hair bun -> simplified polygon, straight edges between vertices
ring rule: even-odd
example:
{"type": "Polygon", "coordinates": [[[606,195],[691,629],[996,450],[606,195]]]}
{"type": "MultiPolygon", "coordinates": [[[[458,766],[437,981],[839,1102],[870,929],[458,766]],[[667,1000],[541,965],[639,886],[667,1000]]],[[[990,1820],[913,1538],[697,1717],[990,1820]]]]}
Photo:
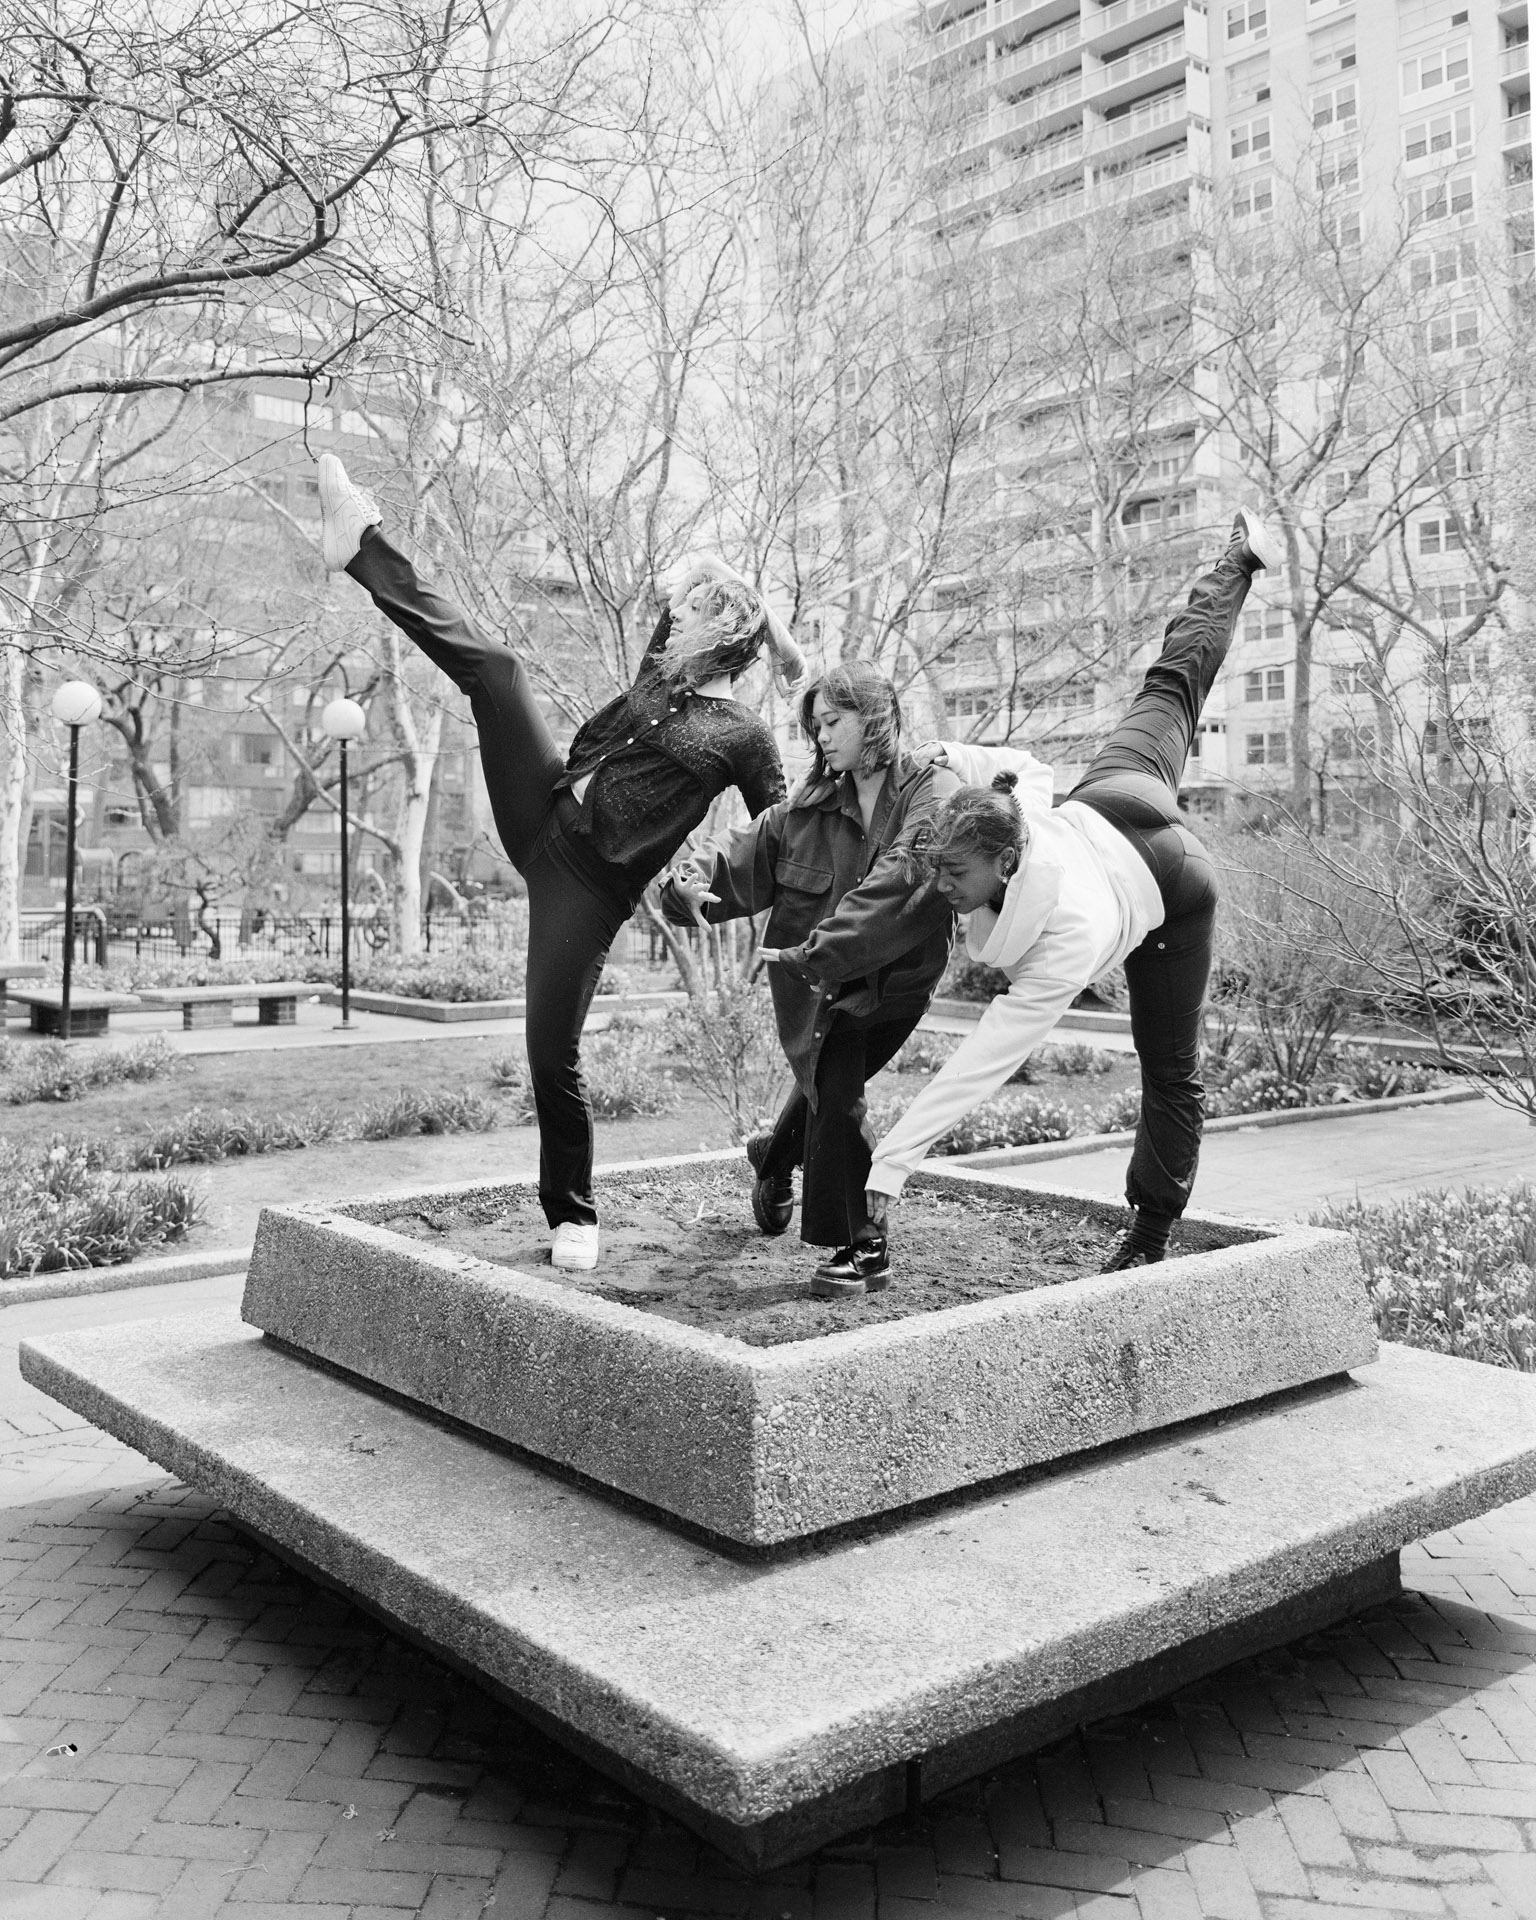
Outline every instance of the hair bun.
{"type": "Polygon", "coordinates": [[[1013,793],[1018,784],[1018,777],[1016,773],[1010,772],[1000,772],[994,776],[990,784],[993,790],[1009,794],[1013,793]]]}

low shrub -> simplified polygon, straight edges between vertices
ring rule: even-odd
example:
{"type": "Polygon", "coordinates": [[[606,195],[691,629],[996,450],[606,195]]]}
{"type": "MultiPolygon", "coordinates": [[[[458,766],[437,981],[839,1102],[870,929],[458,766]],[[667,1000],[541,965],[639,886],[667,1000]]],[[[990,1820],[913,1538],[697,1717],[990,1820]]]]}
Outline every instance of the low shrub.
{"type": "Polygon", "coordinates": [[[126,1166],[140,1170],[159,1169],[182,1164],[210,1164],[229,1159],[308,1147],[336,1138],[342,1133],[338,1116],[315,1107],[293,1115],[261,1116],[228,1109],[212,1112],[194,1105],[178,1118],[125,1145],[122,1151],[126,1166]]]}
{"type": "Polygon", "coordinates": [[[357,1115],[355,1137],[374,1141],[422,1134],[431,1135],[492,1130],[499,1124],[496,1105],[468,1088],[455,1091],[427,1093],[403,1086],[390,1097],[364,1106],[357,1115]]]}
{"type": "Polygon", "coordinates": [[[943,1033],[917,1030],[908,1038],[890,1063],[891,1070],[900,1073],[917,1073],[931,1075],[944,1066],[960,1044],[959,1036],[943,1033]]]}
{"type": "Polygon", "coordinates": [[[72,1101],[93,1090],[120,1083],[153,1081],[178,1070],[181,1062],[164,1037],[156,1036],[123,1049],[83,1051],[58,1040],[0,1048],[0,1097],[10,1104],[72,1101]]]}
{"type": "Polygon", "coordinates": [[[149,1247],[183,1237],[201,1215],[202,1199],[190,1183],[179,1179],[129,1180],[103,1166],[100,1144],[55,1136],[40,1152],[0,1146],[0,1277],[123,1262],[149,1247]]]}
{"type": "Polygon", "coordinates": [[[1106,1102],[1082,1115],[1076,1130],[1080,1132],[1107,1133],[1135,1130],[1139,1122],[1141,1110],[1141,1093],[1139,1087],[1125,1089],[1106,1102]]]}
{"type": "Polygon", "coordinates": [[[970,959],[961,944],[936,990],[938,996],[978,1001],[989,1001],[1009,987],[1009,977],[1001,971],[970,959]]]}
{"type": "MultiPolygon", "coordinates": [[[[1066,1107],[1028,1094],[1003,1094],[981,1103],[937,1141],[931,1151],[934,1155],[960,1155],[996,1148],[1030,1145],[1067,1139],[1074,1133],[1073,1117],[1066,1107]]],[[[908,1103],[903,1097],[872,1103],[868,1119],[878,1138],[883,1136],[898,1119],[908,1103]]]]}
{"type": "MultiPolygon", "coordinates": [[[[383,954],[352,968],[351,984],[354,989],[409,998],[462,1002],[516,998],[524,994],[526,979],[526,950],[521,945],[490,950],[469,950],[443,955],[420,955],[404,959],[383,954]]],[[[304,977],[338,984],[340,976],[339,961],[311,962],[304,970],[304,977]]]]}
{"type": "Polygon", "coordinates": [[[1098,1048],[1083,1042],[1046,1044],[1030,1056],[1026,1063],[1042,1074],[1049,1073],[1065,1077],[1099,1076],[1110,1072],[1127,1057],[1108,1049],[1098,1048]]]}
{"type": "Polygon", "coordinates": [[[1382,1203],[1351,1202],[1333,1205],[1311,1216],[1314,1224],[1346,1230],[1356,1236],[1380,1336],[1437,1352],[1525,1371],[1536,1371],[1536,1186],[1523,1181],[1508,1187],[1440,1191],[1382,1203]]]}

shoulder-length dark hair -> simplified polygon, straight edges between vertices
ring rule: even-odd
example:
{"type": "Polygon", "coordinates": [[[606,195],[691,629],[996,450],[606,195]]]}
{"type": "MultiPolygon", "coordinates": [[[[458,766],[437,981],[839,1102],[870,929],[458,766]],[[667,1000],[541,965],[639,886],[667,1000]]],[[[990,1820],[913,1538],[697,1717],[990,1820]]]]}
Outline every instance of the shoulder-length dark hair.
{"type": "Polygon", "coordinates": [[[836,778],[826,764],[815,732],[814,707],[818,695],[834,708],[860,715],[862,736],[859,771],[869,773],[894,763],[899,754],[902,719],[898,696],[892,682],[867,663],[856,661],[833,666],[808,688],[800,700],[800,726],[815,756],[811,776],[814,781],[831,781],[836,778]]]}

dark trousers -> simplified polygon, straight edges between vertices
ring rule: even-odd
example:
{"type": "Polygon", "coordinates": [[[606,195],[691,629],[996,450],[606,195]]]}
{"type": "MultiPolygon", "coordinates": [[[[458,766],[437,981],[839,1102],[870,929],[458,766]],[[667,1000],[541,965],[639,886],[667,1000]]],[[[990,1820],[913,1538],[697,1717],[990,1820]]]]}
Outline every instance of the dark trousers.
{"type": "Polygon", "coordinates": [[[866,1082],[891,1061],[919,1023],[922,1008],[892,1020],[853,1020],[833,1014],[817,1060],[815,1076],[817,1103],[814,1109],[797,1087],[777,1118],[761,1170],[767,1176],[788,1178],[796,1166],[802,1166],[801,1240],[809,1244],[836,1248],[883,1238],[867,1217],[866,1190],[875,1141],[867,1120],[866,1082]]]}
{"type": "Polygon", "coordinates": [[[529,917],[525,1034],[540,1140],[540,1200],[549,1223],[596,1221],[591,1184],[594,1145],[592,1118],[580,1069],[579,1038],[610,945],[631,911],[627,897],[602,892],[562,854],[555,789],[566,763],[541,713],[525,666],[510,649],[485,637],[465,614],[420,579],[411,563],[374,528],[365,532],[359,553],[346,570],[387,618],[410,638],[470,699],[494,821],[505,851],[528,885],[529,917]]]}
{"type": "Polygon", "coordinates": [[[1125,960],[1132,1033],[1142,1071],[1141,1113],[1125,1190],[1130,1205],[1177,1217],[1188,1204],[1198,1163],[1204,1113],[1198,1054],[1201,1020],[1209,977],[1218,888],[1211,857],[1184,824],[1176,798],[1200,713],[1230,645],[1252,577],[1235,541],[1214,569],[1196,582],[1187,604],[1168,622],[1162,649],[1128,711],[1069,798],[1096,809],[1132,841],[1158,881],[1166,918],[1125,960]]]}

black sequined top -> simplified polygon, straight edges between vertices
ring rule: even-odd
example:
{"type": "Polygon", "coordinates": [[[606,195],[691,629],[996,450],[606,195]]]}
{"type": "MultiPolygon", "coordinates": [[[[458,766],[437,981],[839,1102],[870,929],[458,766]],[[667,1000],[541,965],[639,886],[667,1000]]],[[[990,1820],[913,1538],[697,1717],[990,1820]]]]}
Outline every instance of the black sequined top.
{"type": "Polygon", "coordinates": [[[651,879],[666,866],[721,792],[736,785],[753,817],[786,796],[781,760],[769,728],[760,717],[735,699],[703,696],[666,678],[656,661],[670,633],[671,615],[664,610],[631,688],[584,722],[570,745],[565,776],[555,785],[566,792],[557,807],[557,831],[575,864],[607,890],[622,888],[634,902],[651,879]],[[568,790],[589,773],[592,777],[579,806],[568,790]]]}

